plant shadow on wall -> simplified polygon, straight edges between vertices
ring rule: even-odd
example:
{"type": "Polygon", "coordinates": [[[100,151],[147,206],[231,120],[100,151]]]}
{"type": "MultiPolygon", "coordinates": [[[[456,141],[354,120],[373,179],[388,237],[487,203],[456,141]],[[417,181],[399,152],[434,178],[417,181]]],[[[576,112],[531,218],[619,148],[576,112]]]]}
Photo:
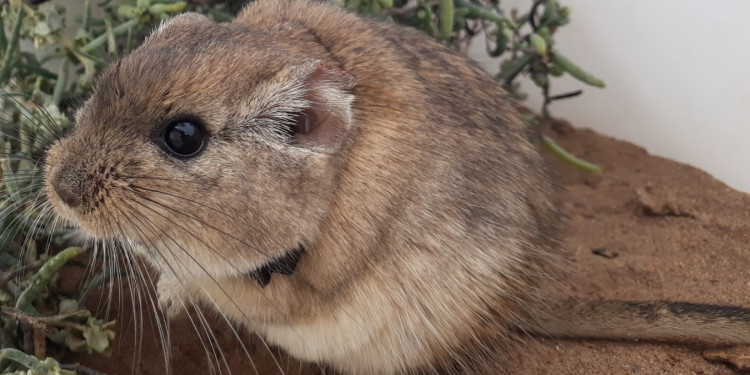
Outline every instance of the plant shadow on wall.
{"type": "MultiPolygon", "coordinates": [[[[36,374],[73,374],[94,371],[77,365],[64,365],[57,361],[68,351],[110,354],[115,336],[114,321],[98,318],[84,307],[88,294],[103,282],[121,287],[123,277],[145,277],[132,274],[135,260],[129,260],[120,268],[115,244],[88,243],[83,247],[66,247],[71,229],[55,217],[42,191],[44,155],[48,147],[71,128],[74,110],[89,95],[96,76],[110,62],[133,49],[160,22],[182,11],[197,11],[218,22],[228,22],[245,1],[182,1],[156,0],[106,1],[97,5],[102,12],[93,12],[91,1],[85,1],[78,14],[67,14],[65,9],[54,1],[31,1],[12,0],[1,2],[0,27],[0,150],[0,346],[0,373],[24,373],[28,368],[36,374]],[[77,287],[60,288],[57,281],[77,274],[77,287]]],[[[549,105],[558,100],[573,98],[583,92],[554,93],[551,88],[552,78],[568,74],[591,86],[604,87],[604,83],[577,66],[555,48],[554,37],[557,30],[568,23],[570,10],[554,0],[536,1],[524,12],[502,8],[498,1],[432,0],[407,1],[397,0],[333,0],[337,5],[360,13],[417,28],[456,49],[464,51],[477,35],[486,34],[488,54],[501,62],[498,78],[514,98],[523,100],[525,96],[519,89],[518,77],[527,75],[543,91],[544,103],[538,114],[528,112],[524,119],[541,127],[550,120],[549,105]]],[[[546,136],[542,144],[576,167],[597,173],[597,166],[572,156],[546,136]]]]}

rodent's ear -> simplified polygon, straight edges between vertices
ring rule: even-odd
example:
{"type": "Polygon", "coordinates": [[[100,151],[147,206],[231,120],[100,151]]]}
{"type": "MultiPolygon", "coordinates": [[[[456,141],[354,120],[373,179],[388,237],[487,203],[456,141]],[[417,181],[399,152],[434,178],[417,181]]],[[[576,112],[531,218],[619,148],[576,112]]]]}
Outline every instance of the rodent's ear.
{"type": "Polygon", "coordinates": [[[352,122],[352,102],[354,98],[350,91],[355,86],[355,78],[350,74],[334,68],[329,68],[318,61],[313,61],[299,68],[304,83],[305,99],[310,105],[306,109],[295,115],[294,122],[291,127],[296,140],[292,145],[310,149],[317,152],[332,154],[338,150],[352,122]]]}

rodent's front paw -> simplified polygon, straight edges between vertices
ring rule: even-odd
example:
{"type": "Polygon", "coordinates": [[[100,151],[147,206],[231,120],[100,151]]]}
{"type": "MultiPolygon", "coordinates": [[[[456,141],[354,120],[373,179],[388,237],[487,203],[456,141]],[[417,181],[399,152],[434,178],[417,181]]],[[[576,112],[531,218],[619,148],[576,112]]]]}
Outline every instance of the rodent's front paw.
{"type": "Polygon", "coordinates": [[[157,289],[158,303],[160,308],[166,315],[170,319],[175,317],[182,312],[185,311],[185,305],[183,301],[184,295],[184,287],[180,281],[177,278],[161,275],[157,283],[157,289]]]}

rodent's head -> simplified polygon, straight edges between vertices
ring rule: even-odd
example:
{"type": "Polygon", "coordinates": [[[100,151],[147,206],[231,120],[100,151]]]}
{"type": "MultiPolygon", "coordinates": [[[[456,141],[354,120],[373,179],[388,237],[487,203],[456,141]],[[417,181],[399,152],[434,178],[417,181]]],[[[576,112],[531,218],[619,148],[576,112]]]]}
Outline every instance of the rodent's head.
{"type": "Polygon", "coordinates": [[[185,275],[208,271],[213,277],[244,273],[301,245],[315,241],[319,224],[335,191],[338,154],[351,122],[353,76],[335,68],[335,63],[315,58],[315,52],[303,44],[285,43],[279,36],[250,30],[236,24],[215,24],[196,14],[181,15],[160,28],[136,51],[112,65],[103,74],[93,94],[77,114],[77,125],[72,133],[52,146],[47,156],[46,193],[57,212],[95,238],[128,242],[144,250],[160,268],[185,275]]]}

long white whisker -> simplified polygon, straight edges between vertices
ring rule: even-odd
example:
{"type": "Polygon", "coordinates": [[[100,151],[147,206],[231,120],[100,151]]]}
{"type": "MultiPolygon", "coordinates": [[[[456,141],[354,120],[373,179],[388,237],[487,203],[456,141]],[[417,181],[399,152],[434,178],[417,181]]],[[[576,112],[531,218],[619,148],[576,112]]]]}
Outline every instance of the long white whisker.
{"type": "MultiPolygon", "coordinates": [[[[198,335],[199,340],[205,352],[209,355],[210,352],[203,337],[200,333],[200,330],[190,313],[180,295],[178,294],[177,296],[181,305],[182,305],[186,312],[191,324],[198,335]]],[[[140,233],[141,237],[149,243],[155,249],[155,245],[151,242],[143,231],[145,229],[137,225],[126,215],[122,216],[130,223],[133,229],[140,233]]],[[[182,273],[179,273],[174,269],[172,264],[166,263],[170,271],[174,276],[179,278],[182,273]]],[[[215,372],[213,362],[209,361],[210,370],[211,374],[215,372]]],[[[165,263],[167,259],[161,254],[157,252],[162,258],[165,263]]],[[[132,207],[128,207],[127,211],[133,211],[132,207]]],[[[181,263],[179,267],[185,267],[181,263]]],[[[123,211],[119,207],[118,210],[123,211]]],[[[181,279],[180,282],[185,283],[181,279]]],[[[169,358],[166,355],[165,358],[169,358]]]]}

